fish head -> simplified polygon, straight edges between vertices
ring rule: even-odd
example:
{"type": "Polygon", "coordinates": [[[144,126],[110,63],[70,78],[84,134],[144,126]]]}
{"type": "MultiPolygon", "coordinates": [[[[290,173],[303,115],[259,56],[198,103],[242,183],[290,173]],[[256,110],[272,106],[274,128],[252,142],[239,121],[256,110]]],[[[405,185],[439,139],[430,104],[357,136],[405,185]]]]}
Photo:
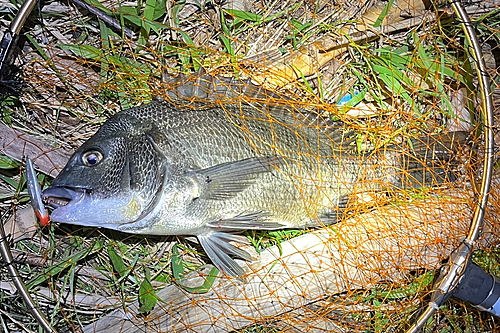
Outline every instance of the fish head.
{"type": "Polygon", "coordinates": [[[97,133],[81,146],[72,156],[64,168],[52,183],[43,193],[44,201],[55,208],[51,215],[51,220],[57,222],[114,229],[119,229],[120,225],[135,221],[152,209],[151,205],[156,205],[155,197],[162,187],[165,176],[164,158],[152,138],[152,129],[136,119],[119,113],[103,124],[97,133]]]}

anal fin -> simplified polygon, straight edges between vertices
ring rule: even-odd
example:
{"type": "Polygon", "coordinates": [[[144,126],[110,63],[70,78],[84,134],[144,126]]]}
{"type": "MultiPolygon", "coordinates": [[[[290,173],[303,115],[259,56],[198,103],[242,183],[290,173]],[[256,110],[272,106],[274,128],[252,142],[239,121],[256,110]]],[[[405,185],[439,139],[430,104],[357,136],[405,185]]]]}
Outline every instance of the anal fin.
{"type": "Polygon", "coordinates": [[[247,213],[238,215],[234,217],[211,222],[206,225],[214,229],[219,229],[223,231],[262,230],[273,230],[280,229],[288,227],[286,224],[269,220],[269,216],[266,212],[260,211],[255,212],[247,213]]]}

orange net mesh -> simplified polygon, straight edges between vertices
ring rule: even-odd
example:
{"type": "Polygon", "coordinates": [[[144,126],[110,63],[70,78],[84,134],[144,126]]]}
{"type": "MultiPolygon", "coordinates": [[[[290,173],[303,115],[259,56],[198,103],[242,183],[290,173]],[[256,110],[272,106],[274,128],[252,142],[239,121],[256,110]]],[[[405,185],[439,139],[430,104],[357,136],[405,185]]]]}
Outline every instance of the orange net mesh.
{"type": "MultiPolygon", "coordinates": [[[[314,2],[248,1],[209,2],[185,1],[147,1],[134,4],[111,1],[90,3],[137,31],[131,40],[80,8],[57,2],[44,6],[34,24],[26,26],[26,46],[17,52],[15,60],[23,85],[17,96],[6,94],[2,97],[1,161],[13,167],[2,167],[1,208],[17,262],[26,283],[53,325],[61,332],[399,332],[408,329],[426,305],[440,266],[467,235],[478,195],[483,148],[476,75],[461,27],[445,1],[318,1],[314,2]],[[290,178],[303,194],[302,206],[319,225],[272,231],[247,231],[253,262],[238,261],[247,273],[239,279],[216,273],[197,241],[188,237],[148,237],[124,234],[102,229],[53,224],[40,230],[23,204],[27,201],[17,159],[28,154],[41,172],[53,177],[61,170],[72,151],[92,135],[105,120],[118,111],[149,102],[157,95],[187,111],[208,106],[225,109],[229,121],[246,133],[248,144],[265,156],[264,145],[294,167],[290,178]],[[282,126],[298,137],[296,151],[280,150],[279,136],[268,142],[244,126],[245,107],[256,109],[265,127],[282,126]],[[317,147],[300,142],[300,126],[316,129],[318,141],[327,139],[336,152],[336,164],[328,164],[317,147]],[[327,193],[334,182],[350,190],[341,210],[336,207],[338,197],[322,201],[312,192],[327,193]],[[336,221],[327,225],[317,215],[325,206],[334,212],[336,221]],[[275,110],[286,110],[297,121],[283,124],[275,110]]],[[[452,298],[428,324],[428,330],[493,332],[499,320],[452,298]]],[[[493,85],[496,89],[500,13],[497,0],[468,3],[467,9],[477,27],[493,85]]],[[[485,225],[474,260],[489,272],[498,275],[499,181],[495,175],[485,225]]],[[[34,330],[37,324],[27,316],[4,268],[0,268],[0,328],[34,330]]]]}

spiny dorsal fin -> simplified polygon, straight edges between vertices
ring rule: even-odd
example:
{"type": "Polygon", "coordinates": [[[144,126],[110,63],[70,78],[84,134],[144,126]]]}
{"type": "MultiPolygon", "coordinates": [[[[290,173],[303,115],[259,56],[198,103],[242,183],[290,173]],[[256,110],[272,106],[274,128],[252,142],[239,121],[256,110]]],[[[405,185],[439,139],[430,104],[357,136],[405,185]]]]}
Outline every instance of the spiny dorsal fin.
{"type": "Polygon", "coordinates": [[[304,124],[316,126],[325,132],[330,132],[333,130],[337,130],[341,127],[341,122],[333,121],[324,111],[316,110],[308,110],[301,104],[293,100],[289,97],[266,89],[261,85],[256,85],[249,79],[242,80],[231,77],[227,77],[211,75],[200,72],[199,74],[188,76],[182,74],[174,78],[166,77],[165,81],[171,85],[171,89],[167,91],[167,96],[174,104],[204,107],[208,104],[235,104],[235,100],[239,103],[250,105],[268,110],[272,114],[279,114],[283,112],[289,113],[293,112],[295,118],[299,118],[304,124]]]}

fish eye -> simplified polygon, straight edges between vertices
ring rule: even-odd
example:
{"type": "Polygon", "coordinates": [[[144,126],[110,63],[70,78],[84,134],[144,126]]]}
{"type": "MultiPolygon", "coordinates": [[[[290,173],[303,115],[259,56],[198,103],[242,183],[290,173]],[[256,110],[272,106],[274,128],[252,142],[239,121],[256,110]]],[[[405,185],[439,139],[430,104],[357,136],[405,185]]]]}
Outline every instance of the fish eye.
{"type": "Polygon", "coordinates": [[[101,152],[96,150],[90,150],[86,152],[82,155],[82,157],[83,163],[87,166],[91,167],[97,165],[103,158],[103,156],[101,152]]]}

